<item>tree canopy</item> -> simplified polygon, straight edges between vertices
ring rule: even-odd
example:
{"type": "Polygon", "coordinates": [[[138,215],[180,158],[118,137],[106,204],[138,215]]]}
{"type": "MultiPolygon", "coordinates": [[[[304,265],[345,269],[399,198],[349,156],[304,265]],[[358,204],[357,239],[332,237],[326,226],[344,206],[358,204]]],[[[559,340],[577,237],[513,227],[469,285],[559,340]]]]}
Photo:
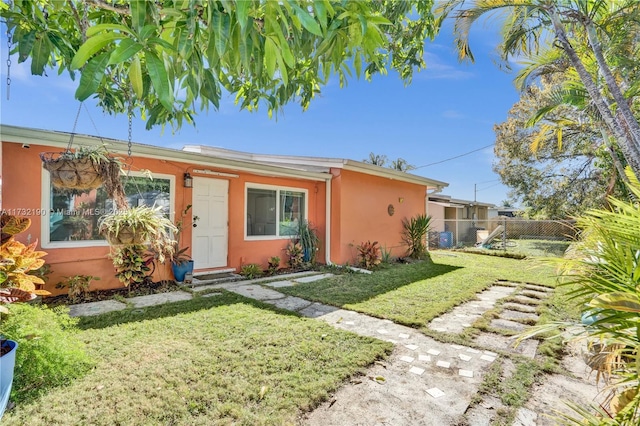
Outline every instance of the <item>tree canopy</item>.
{"type": "Polygon", "coordinates": [[[563,105],[546,114],[544,120],[530,126],[530,118],[553,103],[563,83],[559,76],[543,78],[540,86],[536,85],[530,86],[523,91],[521,98],[510,110],[506,121],[495,126],[496,138],[494,171],[499,174],[503,183],[511,188],[510,196],[521,203],[528,216],[547,219],[562,219],[580,214],[591,208],[600,208],[604,206],[606,197],[622,187],[616,180],[616,170],[611,163],[607,146],[597,123],[593,122],[583,110],[567,105],[563,105]],[[562,130],[559,135],[555,123],[562,123],[562,130]]]}
{"type": "Polygon", "coordinates": [[[11,54],[17,54],[19,63],[31,59],[31,74],[44,75],[51,68],[79,80],[75,97],[81,101],[95,95],[101,107],[108,113],[138,112],[149,127],[169,123],[177,127],[192,122],[197,111],[213,106],[217,110],[222,93],[234,94],[241,109],[254,110],[264,104],[270,115],[294,99],[305,109],[331,77],[336,77],[343,86],[351,76],[367,78],[394,68],[406,82],[410,82],[414,69],[424,68],[423,51],[425,38],[435,35],[435,23],[431,12],[432,0],[382,1],[293,0],[273,1],[247,0],[112,0],[70,0],[66,1],[15,0],[0,3],[0,15],[6,23],[12,41],[11,54]]]}
{"type": "Polygon", "coordinates": [[[591,102],[585,104],[592,108],[602,123],[605,130],[618,146],[626,161],[636,174],[640,176],[640,125],[634,113],[637,102],[638,84],[633,83],[638,75],[638,42],[640,3],[634,0],[501,0],[449,0],[441,2],[437,10],[439,24],[448,16],[453,16],[455,20],[454,29],[460,58],[474,59],[469,44],[469,32],[476,21],[486,15],[498,16],[501,23],[502,43],[497,47],[505,63],[516,57],[529,63],[525,74],[520,76],[520,82],[526,83],[560,63],[570,64],[569,75],[573,75],[573,89],[584,92],[591,102]]]}

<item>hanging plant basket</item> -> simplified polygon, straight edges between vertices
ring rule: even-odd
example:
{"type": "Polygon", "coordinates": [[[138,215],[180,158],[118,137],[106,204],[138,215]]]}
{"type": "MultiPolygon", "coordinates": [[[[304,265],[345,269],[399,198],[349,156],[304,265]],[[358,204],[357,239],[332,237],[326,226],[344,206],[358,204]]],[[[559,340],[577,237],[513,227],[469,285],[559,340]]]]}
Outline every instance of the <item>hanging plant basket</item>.
{"type": "Polygon", "coordinates": [[[100,219],[99,227],[99,231],[107,240],[111,246],[143,244],[149,243],[153,246],[158,244],[165,245],[174,243],[170,233],[177,232],[177,230],[170,220],[163,216],[159,208],[155,208],[143,206],[121,210],[104,216],[100,219]]]}
{"type": "Polygon", "coordinates": [[[120,178],[122,164],[120,160],[114,157],[110,156],[104,145],[92,148],[81,147],[74,151],[68,150],[61,152],[45,152],[40,154],[44,169],[50,172],[53,187],[79,192],[86,192],[104,186],[108,196],[113,199],[118,209],[127,208],[127,203],[125,193],[120,178]]]}
{"type": "Polygon", "coordinates": [[[57,188],[81,191],[88,191],[98,188],[104,184],[104,179],[101,173],[101,165],[96,163],[89,157],[76,158],[75,153],[68,152],[56,153],[52,152],[40,153],[43,164],[43,168],[50,172],[52,184],[57,188]]]}
{"type": "Polygon", "coordinates": [[[114,246],[121,245],[128,245],[143,244],[147,242],[147,237],[146,233],[142,232],[136,232],[134,228],[126,225],[121,227],[117,232],[112,230],[105,230],[104,235],[110,245],[114,246]]]}

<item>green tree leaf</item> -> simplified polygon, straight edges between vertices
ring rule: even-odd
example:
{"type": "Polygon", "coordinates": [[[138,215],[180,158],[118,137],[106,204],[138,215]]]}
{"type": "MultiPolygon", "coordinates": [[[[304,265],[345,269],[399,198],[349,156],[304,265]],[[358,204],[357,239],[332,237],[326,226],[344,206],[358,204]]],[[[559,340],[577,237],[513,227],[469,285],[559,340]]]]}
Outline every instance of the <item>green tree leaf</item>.
{"type": "Polygon", "coordinates": [[[127,38],[121,40],[118,46],[110,55],[109,64],[116,64],[121,63],[128,60],[142,49],[143,47],[141,44],[127,38]]]}
{"type": "Polygon", "coordinates": [[[249,14],[249,10],[252,4],[252,0],[236,0],[236,13],[238,22],[243,32],[247,25],[249,14]]]}
{"type": "Polygon", "coordinates": [[[96,53],[100,51],[100,50],[114,41],[123,37],[122,35],[112,32],[102,32],[88,39],[78,50],[72,60],[70,66],[72,70],[79,69],[96,53]]]}
{"type": "Polygon", "coordinates": [[[32,55],[31,70],[32,74],[37,75],[41,75],[44,73],[44,69],[46,65],[49,61],[51,53],[51,45],[45,34],[35,40],[33,47],[32,55]]]}
{"type": "Polygon", "coordinates": [[[322,31],[316,20],[307,12],[294,3],[291,4],[294,11],[295,15],[299,18],[302,25],[306,30],[318,36],[323,36],[322,31]]]}
{"type": "Polygon", "coordinates": [[[130,7],[132,20],[132,25],[135,30],[139,30],[143,28],[145,24],[147,15],[147,9],[146,11],[148,0],[129,0],[130,7]]]}
{"type": "Polygon", "coordinates": [[[100,83],[104,77],[104,73],[109,59],[109,53],[103,53],[97,56],[96,56],[89,61],[84,68],[81,75],[80,84],[75,94],[77,100],[84,101],[96,91],[100,83]]]}
{"type": "Polygon", "coordinates": [[[153,87],[162,105],[169,111],[173,111],[173,93],[169,84],[168,77],[163,61],[151,51],[145,51],[146,65],[153,87]]]}
{"type": "Polygon", "coordinates": [[[143,81],[141,64],[140,60],[138,56],[134,56],[131,63],[129,70],[129,79],[135,94],[138,99],[142,99],[143,95],[144,88],[143,81]]]}
{"type": "MultiPolygon", "coordinates": [[[[34,45],[36,37],[36,31],[32,30],[27,32],[20,35],[19,44],[18,55],[19,53],[18,62],[20,63],[25,61],[30,55],[34,45]]],[[[36,74],[42,75],[42,71],[36,74]]]]}

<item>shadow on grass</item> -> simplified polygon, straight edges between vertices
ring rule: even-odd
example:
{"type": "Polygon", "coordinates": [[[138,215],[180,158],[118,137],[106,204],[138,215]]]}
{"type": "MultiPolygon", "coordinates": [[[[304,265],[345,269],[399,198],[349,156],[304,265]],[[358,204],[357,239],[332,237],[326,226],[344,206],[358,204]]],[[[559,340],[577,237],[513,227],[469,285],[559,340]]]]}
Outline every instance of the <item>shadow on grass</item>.
{"type": "Polygon", "coordinates": [[[462,267],[425,262],[419,262],[411,264],[397,264],[370,274],[344,274],[319,281],[305,284],[301,284],[291,287],[279,288],[281,292],[312,301],[316,301],[339,307],[349,304],[356,304],[397,289],[412,283],[436,277],[459,269],[462,267]]]}
{"type": "Polygon", "coordinates": [[[78,324],[78,328],[83,329],[100,329],[122,324],[151,320],[210,309],[215,307],[235,304],[240,303],[251,305],[260,309],[270,310],[279,314],[299,317],[300,315],[296,313],[278,308],[272,305],[238,295],[230,292],[225,291],[214,296],[195,296],[191,300],[175,302],[142,308],[128,308],[124,310],[110,312],[99,315],[85,317],[81,317],[78,324]]]}
{"type": "Polygon", "coordinates": [[[545,255],[549,255],[559,257],[563,257],[568,246],[569,248],[570,242],[566,241],[547,241],[538,240],[534,241],[531,241],[526,244],[525,247],[531,250],[535,250],[544,253],[545,255]]]}

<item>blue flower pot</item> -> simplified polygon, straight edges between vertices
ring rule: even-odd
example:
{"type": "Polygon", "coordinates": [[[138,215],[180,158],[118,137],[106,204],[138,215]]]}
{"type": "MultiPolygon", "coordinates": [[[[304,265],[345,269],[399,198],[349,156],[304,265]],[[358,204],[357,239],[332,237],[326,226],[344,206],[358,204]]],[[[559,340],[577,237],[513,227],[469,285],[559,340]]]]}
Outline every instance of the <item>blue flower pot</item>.
{"type": "Polygon", "coordinates": [[[303,248],[303,261],[306,262],[310,262],[312,258],[312,250],[308,248],[303,248]]]}
{"type": "Polygon", "coordinates": [[[18,346],[17,342],[10,340],[6,340],[3,345],[8,345],[12,350],[0,358],[0,419],[1,419],[8,403],[12,385],[14,373],[16,351],[18,346]]]}
{"type": "Polygon", "coordinates": [[[186,262],[176,263],[172,263],[172,269],[174,277],[177,282],[183,282],[187,273],[193,273],[194,267],[194,260],[190,260],[186,262]]]}

